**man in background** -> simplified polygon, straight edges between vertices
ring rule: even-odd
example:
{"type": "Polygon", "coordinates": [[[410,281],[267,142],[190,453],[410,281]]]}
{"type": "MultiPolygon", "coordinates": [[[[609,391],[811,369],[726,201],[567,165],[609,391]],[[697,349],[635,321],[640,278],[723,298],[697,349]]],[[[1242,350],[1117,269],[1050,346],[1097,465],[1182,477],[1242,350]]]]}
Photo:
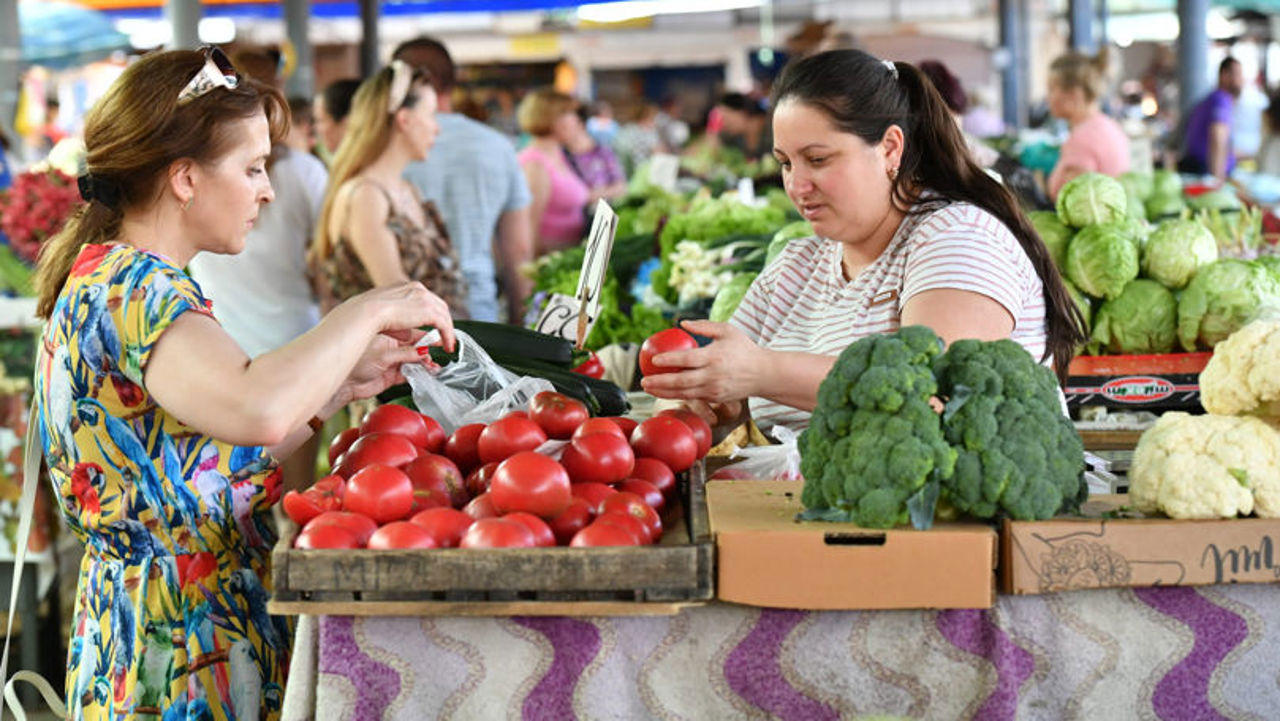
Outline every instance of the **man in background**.
{"type": "Polygon", "coordinates": [[[1208,174],[1225,181],[1234,168],[1236,160],[1231,143],[1232,117],[1235,101],[1240,95],[1244,86],[1243,70],[1239,60],[1227,56],[1220,65],[1218,75],[1218,87],[1195,106],[1189,113],[1186,124],[1184,151],[1177,168],[1182,172],[1197,174],[1208,174]]]}
{"type": "Polygon", "coordinates": [[[492,128],[455,112],[452,93],[456,85],[456,68],[446,47],[434,38],[424,36],[401,43],[392,57],[426,70],[437,93],[439,134],[428,160],[412,163],[404,174],[424,198],[435,202],[443,217],[467,283],[467,310],[472,320],[499,321],[497,275],[501,274],[501,290],[506,299],[506,321],[520,325],[524,314],[524,304],[531,291],[532,281],[521,274],[521,268],[534,257],[529,215],[531,196],[510,140],[492,128]]]}

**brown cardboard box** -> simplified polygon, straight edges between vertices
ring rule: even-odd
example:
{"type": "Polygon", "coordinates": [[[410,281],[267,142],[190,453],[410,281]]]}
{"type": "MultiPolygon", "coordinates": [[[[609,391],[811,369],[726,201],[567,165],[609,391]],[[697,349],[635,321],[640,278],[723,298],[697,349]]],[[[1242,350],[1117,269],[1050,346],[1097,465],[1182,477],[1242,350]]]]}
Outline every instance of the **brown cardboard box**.
{"type": "Polygon", "coordinates": [[[929,531],[864,529],[854,525],[816,521],[796,522],[803,481],[708,481],[707,498],[711,527],[717,546],[717,596],[720,600],[756,606],[808,609],[985,608],[994,604],[996,533],[990,526],[975,524],[939,524],[929,531]]]}
{"type": "Polygon", "coordinates": [[[1276,582],[1280,577],[1280,563],[1275,550],[1280,541],[1280,519],[1179,520],[1164,518],[1135,518],[1126,510],[1123,518],[1111,517],[1128,504],[1128,495],[1101,495],[1092,497],[1080,510],[1084,518],[1060,518],[1036,522],[1004,522],[1001,535],[1001,590],[1006,593],[1033,594],[1088,588],[1276,582]]]}

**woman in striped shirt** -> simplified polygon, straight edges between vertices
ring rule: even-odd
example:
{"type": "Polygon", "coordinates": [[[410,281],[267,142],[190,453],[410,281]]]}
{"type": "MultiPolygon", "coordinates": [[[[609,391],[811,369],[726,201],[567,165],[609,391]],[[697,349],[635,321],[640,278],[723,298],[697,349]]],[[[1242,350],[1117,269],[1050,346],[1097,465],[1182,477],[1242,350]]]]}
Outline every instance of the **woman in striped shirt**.
{"type": "Polygon", "coordinates": [[[909,325],[928,325],[947,343],[962,338],[1012,338],[1063,376],[1075,346],[1083,340],[1082,322],[1044,246],[1010,192],[976,166],[937,89],[913,65],[879,60],[856,49],[821,53],[788,65],[774,89],[774,150],[789,198],[813,227],[816,237],[795,241],[757,278],[729,323],[689,322],[686,329],[715,339],[705,348],[659,355],[654,362],[686,370],[643,379],[643,387],[656,396],[681,400],[710,421],[741,418],[748,398],[750,415],[766,430],[778,424],[801,430],[816,404],[817,388],[842,350],[859,338],[909,325]]]}

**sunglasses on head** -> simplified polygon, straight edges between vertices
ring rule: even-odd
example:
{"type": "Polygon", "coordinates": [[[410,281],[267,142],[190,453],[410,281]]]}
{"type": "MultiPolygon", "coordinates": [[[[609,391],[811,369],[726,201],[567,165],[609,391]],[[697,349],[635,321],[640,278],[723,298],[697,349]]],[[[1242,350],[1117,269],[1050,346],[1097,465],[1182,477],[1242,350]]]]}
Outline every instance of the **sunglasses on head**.
{"type": "Polygon", "coordinates": [[[209,45],[201,48],[206,61],[179,94],[177,103],[181,104],[198,98],[217,88],[235,89],[239,85],[240,77],[223,51],[215,46],[209,45]]]}

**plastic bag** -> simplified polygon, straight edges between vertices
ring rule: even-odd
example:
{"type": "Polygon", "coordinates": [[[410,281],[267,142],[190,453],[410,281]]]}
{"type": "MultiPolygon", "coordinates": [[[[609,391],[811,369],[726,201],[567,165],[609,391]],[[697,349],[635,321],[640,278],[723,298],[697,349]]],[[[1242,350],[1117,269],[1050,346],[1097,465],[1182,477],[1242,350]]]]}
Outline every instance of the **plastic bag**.
{"type": "Polygon", "coordinates": [[[780,443],[766,446],[751,446],[737,449],[730,455],[731,463],[713,474],[712,478],[723,478],[765,480],[803,480],[800,471],[800,454],[798,448],[799,434],[787,427],[779,425],[772,428],[771,433],[780,443]]]}
{"type": "MultiPolygon", "coordinates": [[[[401,369],[412,390],[412,398],[419,411],[437,420],[449,435],[464,424],[491,423],[512,411],[525,409],[534,395],[545,390],[554,390],[554,386],[546,379],[515,375],[494,362],[477,342],[464,332],[454,329],[458,347],[458,360],[430,371],[421,364],[404,364],[401,369]]],[[[418,343],[422,346],[439,343],[439,334],[433,330],[418,343]]]]}

